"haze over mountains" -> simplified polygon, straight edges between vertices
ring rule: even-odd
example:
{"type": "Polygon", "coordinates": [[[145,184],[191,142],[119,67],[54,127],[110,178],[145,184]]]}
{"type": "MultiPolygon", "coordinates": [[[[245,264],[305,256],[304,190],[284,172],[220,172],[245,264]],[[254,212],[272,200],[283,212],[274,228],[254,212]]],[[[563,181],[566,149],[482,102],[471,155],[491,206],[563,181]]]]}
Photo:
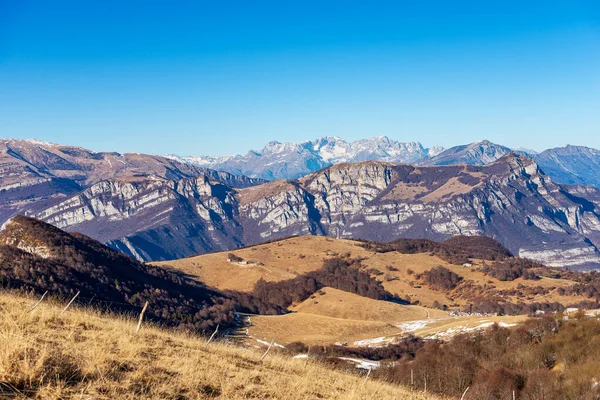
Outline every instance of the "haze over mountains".
{"type": "MultiPolygon", "coordinates": [[[[137,154],[99,153],[79,148],[32,141],[4,140],[0,142],[0,221],[4,222],[13,215],[24,214],[46,221],[62,229],[84,233],[140,260],[169,260],[217,250],[225,250],[287,236],[308,234],[387,241],[402,237],[442,240],[455,235],[486,235],[498,240],[514,254],[534,259],[553,266],[584,268],[600,268],[600,190],[590,186],[565,186],[558,183],[594,183],[598,151],[570,146],[567,150],[553,149],[531,156],[513,153],[510,149],[485,141],[446,150],[426,149],[417,143],[401,144],[382,137],[363,142],[364,147],[344,146],[329,139],[305,143],[304,149],[318,147],[322,163],[380,157],[385,160],[344,163],[328,166],[298,179],[272,181],[221,172],[163,157],[137,154]],[[400,158],[410,160],[414,165],[392,162],[400,158]],[[541,160],[554,175],[546,175],[546,168],[535,160],[541,160]]],[[[289,161],[288,173],[296,167],[317,168],[318,163],[297,164],[298,159],[312,153],[287,144],[269,146],[277,159],[269,173],[282,172],[280,166],[289,161]]],[[[264,164],[267,159],[264,154],[254,159],[264,164]]]]}

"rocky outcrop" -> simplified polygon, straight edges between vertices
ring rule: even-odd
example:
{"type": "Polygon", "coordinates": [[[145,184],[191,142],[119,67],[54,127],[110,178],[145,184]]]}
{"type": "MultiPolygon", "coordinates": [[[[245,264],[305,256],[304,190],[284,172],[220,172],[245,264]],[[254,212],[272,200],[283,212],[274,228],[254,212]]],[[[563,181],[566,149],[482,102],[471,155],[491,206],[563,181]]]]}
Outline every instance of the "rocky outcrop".
{"type": "Polygon", "coordinates": [[[80,232],[91,236],[141,260],[173,259],[199,253],[240,246],[239,225],[235,217],[237,207],[234,189],[204,176],[174,181],[158,178],[112,179],[95,184],[77,195],[31,215],[66,230],[80,232]]]}
{"type": "Polygon", "coordinates": [[[460,165],[425,167],[374,161],[334,165],[298,180],[281,180],[241,189],[232,188],[207,177],[173,180],[158,178],[117,179],[98,183],[78,194],[32,214],[61,228],[82,231],[142,260],[164,260],[215,250],[223,250],[291,235],[309,234],[387,241],[402,237],[442,240],[457,235],[485,235],[496,239],[513,252],[552,265],[576,268],[594,268],[600,266],[600,191],[590,187],[562,186],[553,183],[531,158],[509,154],[489,165],[481,166],[460,165]]]}

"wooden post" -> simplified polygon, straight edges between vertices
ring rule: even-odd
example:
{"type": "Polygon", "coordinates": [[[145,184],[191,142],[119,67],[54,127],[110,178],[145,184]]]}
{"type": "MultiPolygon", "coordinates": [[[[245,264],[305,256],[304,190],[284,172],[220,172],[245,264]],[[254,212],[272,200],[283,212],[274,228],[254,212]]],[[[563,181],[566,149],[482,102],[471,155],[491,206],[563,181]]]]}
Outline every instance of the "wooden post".
{"type": "Polygon", "coordinates": [[[262,362],[269,352],[272,347],[274,343],[274,339],[273,339],[265,352],[262,356],[260,360],[262,362]]]}
{"type": "Polygon", "coordinates": [[[147,300],[141,312],[138,323],[135,333],[137,334],[141,328],[142,323],[144,315],[146,311],[149,304],[147,300]]]}
{"type": "Polygon", "coordinates": [[[305,361],[304,368],[306,368],[308,364],[310,355],[310,348],[309,346],[307,353],[306,359],[305,361]]]}
{"type": "Polygon", "coordinates": [[[411,400],[414,399],[414,371],[411,367],[411,378],[410,376],[411,382],[411,400]]]}
{"type": "Polygon", "coordinates": [[[364,386],[366,383],[371,373],[372,369],[373,368],[369,368],[369,369],[364,381],[363,382],[362,386],[364,386]]]}
{"type": "Polygon", "coordinates": [[[462,395],[460,400],[464,400],[465,397],[467,392],[468,391],[470,387],[467,387],[464,392],[463,395],[462,395]]]}
{"type": "Polygon", "coordinates": [[[48,292],[49,291],[45,291],[37,303],[28,311],[29,313],[31,312],[41,303],[48,292]]]}
{"type": "Polygon", "coordinates": [[[74,301],[78,296],[80,293],[80,291],[78,291],[75,295],[63,310],[60,314],[59,317],[63,315],[74,301]]]}
{"type": "Polygon", "coordinates": [[[207,344],[209,344],[213,339],[217,333],[219,329],[219,325],[218,324],[215,330],[212,335],[211,335],[206,343],[207,344]]]}

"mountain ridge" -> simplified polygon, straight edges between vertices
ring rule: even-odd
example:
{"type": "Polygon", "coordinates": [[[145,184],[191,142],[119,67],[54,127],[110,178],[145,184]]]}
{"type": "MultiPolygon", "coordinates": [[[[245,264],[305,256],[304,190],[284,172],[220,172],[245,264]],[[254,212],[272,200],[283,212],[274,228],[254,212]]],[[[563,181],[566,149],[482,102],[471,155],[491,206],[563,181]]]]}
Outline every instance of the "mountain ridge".
{"type": "Polygon", "coordinates": [[[455,146],[445,149],[440,146],[424,147],[418,142],[403,142],[382,136],[348,142],[341,138],[325,136],[311,141],[282,143],[277,141],[270,141],[261,151],[251,150],[244,155],[216,156],[183,156],[170,155],[166,157],[182,162],[223,171],[271,180],[284,179],[296,179],[334,164],[369,160],[390,161],[421,165],[446,165],[459,164],[482,165],[491,163],[511,152],[532,157],[557,183],[590,185],[600,187],[600,151],[589,147],[568,145],[539,152],[520,148],[511,148],[497,144],[485,139],[468,144],[455,146]]]}
{"type": "Polygon", "coordinates": [[[490,165],[416,166],[390,162],[368,161],[333,165],[297,180],[277,180],[260,185],[237,189],[205,179],[185,179],[178,181],[103,182],[92,186],[79,194],[31,215],[70,231],[77,230],[93,236],[106,233],[101,240],[120,250],[144,260],[164,260],[262,242],[287,236],[307,234],[386,241],[402,237],[441,240],[457,235],[485,235],[497,239],[514,254],[535,259],[549,264],[575,267],[600,265],[600,255],[596,246],[600,241],[600,191],[589,187],[566,188],[552,182],[531,158],[510,153],[490,165]]]}

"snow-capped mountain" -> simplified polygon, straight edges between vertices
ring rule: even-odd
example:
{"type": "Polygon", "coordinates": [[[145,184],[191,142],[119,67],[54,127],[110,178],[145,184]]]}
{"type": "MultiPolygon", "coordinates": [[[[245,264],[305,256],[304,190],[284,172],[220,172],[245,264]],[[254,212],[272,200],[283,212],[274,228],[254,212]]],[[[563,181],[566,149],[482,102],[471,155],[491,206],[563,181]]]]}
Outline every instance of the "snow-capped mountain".
{"type": "Polygon", "coordinates": [[[452,165],[456,164],[479,165],[484,165],[492,163],[509,153],[522,153],[520,152],[491,142],[487,140],[482,140],[471,144],[452,147],[444,151],[433,157],[421,159],[418,163],[422,165],[452,165]]]}
{"type": "Polygon", "coordinates": [[[224,156],[190,156],[182,157],[171,155],[167,157],[177,160],[204,167],[252,177],[258,177],[269,180],[282,179],[295,179],[330,165],[348,162],[355,162],[371,160],[408,163],[414,163],[420,160],[438,155],[444,149],[439,146],[424,148],[420,142],[403,142],[383,136],[379,136],[368,139],[363,139],[352,142],[348,142],[339,137],[324,137],[311,141],[297,143],[291,142],[282,143],[277,141],[270,142],[260,151],[249,151],[246,155],[224,156]]]}

